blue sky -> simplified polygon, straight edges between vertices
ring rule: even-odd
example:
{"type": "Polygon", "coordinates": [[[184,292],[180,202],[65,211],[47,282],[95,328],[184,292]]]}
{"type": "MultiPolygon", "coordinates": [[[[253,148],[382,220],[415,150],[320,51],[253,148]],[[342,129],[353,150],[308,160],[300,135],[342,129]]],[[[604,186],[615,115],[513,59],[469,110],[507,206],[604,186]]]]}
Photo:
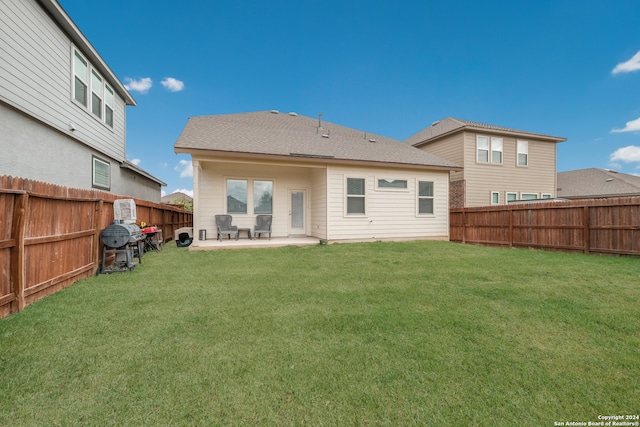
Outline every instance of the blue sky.
{"type": "Polygon", "coordinates": [[[193,188],[189,156],[175,154],[172,147],[189,117],[276,109],[316,117],[320,111],[326,121],[402,140],[444,117],[452,117],[568,138],[558,146],[558,171],[597,167],[640,175],[640,1],[634,0],[442,1],[271,0],[267,1],[222,1],[112,0],[106,3],[81,0],[58,0],[63,7],[135,98],[138,105],[127,109],[127,157],[169,185],[162,190],[168,194],[178,190],[190,192],[193,188]]]}

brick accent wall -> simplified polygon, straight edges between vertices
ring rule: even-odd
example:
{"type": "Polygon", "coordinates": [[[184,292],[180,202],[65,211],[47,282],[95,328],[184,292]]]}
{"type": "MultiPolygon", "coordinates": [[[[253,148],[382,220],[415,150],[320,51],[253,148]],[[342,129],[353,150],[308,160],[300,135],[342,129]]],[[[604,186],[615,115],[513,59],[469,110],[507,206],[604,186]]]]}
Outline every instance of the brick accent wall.
{"type": "Polygon", "coordinates": [[[460,180],[458,181],[450,182],[450,198],[449,202],[450,206],[450,209],[461,208],[465,206],[465,186],[466,180],[460,180]]]}

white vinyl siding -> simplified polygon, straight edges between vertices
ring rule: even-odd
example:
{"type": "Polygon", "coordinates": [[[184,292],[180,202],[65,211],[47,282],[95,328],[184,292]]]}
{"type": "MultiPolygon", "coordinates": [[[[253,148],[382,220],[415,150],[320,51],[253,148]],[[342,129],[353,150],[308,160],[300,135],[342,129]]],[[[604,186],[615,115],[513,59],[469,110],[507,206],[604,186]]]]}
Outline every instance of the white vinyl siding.
{"type": "Polygon", "coordinates": [[[399,170],[388,171],[385,175],[400,180],[407,180],[407,191],[375,191],[375,179],[381,175],[380,170],[375,168],[330,165],[327,170],[328,190],[328,203],[327,207],[328,229],[327,238],[331,240],[352,239],[421,238],[448,237],[448,209],[449,173],[445,171],[415,171],[399,170]],[[366,211],[365,215],[345,216],[345,194],[346,177],[361,177],[365,179],[366,211]],[[433,214],[419,214],[418,181],[433,182],[433,214]]]}
{"type": "MultiPolygon", "coordinates": [[[[108,157],[122,161],[126,160],[125,147],[125,103],[123,98],[114,91],[113,110],[113,128],[106,126],[92,115],[88,108],[90,101],[90,72],[81,84],[76,79],[75,68],[79,65],[74,53],[77,49],[68,37],[35,0],[0,0],[2,12],[0,16],[0,50],[2,58],[0,62],[0,100],[40,122],[66,134],[70,134],[70,121],[74,126],[73,137],[108,157]],[[80,91],[81,85],[87,85],[86,101],[80,91]]],[[[81,55],[85,62],[87,56],[81,55]]]]}

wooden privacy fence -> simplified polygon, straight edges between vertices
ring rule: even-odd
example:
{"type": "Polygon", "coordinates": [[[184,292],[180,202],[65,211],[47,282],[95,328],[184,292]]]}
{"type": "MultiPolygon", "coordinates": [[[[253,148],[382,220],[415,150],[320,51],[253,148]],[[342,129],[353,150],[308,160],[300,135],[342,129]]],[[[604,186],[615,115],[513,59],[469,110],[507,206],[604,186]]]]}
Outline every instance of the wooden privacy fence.
{"type": "MultiPolygon", "coordinates": [[[[0,319],[21,310],[29,304],[66,287],[81,279],[95,275],[100,265],[102,254],[101,231],[114,221],[113,202],[117,199],[129,198],[99,191],[74,189],[18,178],[0,176],[0,319]]],[[[157,225],[163,232],[163,240],[171,240],[176,229],[192,225],[192,213],[174,206],[135,199],[138,222],[143,221],[150,225],[157,225]]]]}
{"type": "Polygon", "coordinates": [[[450,213],[450,241],[493,246],[535,248],[574,252],[631,255],[640,255],[640,197],[623,197],[621,198],[577,200],[573,201],[557,201],[530,203],[520,203],[511,205],[452,209],[450,213]]]}

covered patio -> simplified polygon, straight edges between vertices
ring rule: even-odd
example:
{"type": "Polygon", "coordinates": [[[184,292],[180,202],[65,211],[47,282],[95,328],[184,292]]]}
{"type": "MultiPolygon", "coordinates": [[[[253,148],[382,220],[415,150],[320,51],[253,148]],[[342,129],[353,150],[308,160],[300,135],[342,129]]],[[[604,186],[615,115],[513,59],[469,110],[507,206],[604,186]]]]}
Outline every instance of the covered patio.
{"type": "Polygon", "coordinates": [[[197,246],[193,245],[188,248],[193,251],[204,250],[241,249],[254,248],[282,247],[285,246],[308,246],[320,244],[320,239],[312,237],[295,237],[274,237],[270,240],[266,238],[256,239],[255,240],[242,237],[237,240],[225,238],[221,240],[213,239],[201,240],[197,242],[197,246]]]}

